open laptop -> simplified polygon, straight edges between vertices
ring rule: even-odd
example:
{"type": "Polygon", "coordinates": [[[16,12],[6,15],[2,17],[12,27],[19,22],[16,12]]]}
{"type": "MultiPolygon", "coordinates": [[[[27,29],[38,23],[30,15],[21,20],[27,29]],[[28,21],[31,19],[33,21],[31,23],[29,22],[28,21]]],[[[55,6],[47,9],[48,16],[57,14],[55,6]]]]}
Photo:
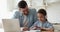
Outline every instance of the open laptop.
{"type": "Polygon", "coordinates": [[[18,19],[2,19],[4,30],[4,32],[20,32],[20,28],[19,21],[18,19]]]}

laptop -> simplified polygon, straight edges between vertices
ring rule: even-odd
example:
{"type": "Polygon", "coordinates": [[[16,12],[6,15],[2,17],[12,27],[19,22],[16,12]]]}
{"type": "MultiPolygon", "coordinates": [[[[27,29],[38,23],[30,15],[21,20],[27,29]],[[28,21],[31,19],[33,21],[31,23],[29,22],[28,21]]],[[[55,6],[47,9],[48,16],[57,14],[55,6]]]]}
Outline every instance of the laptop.
{"type": "Polygon", "coordinates": [[[4,32],[20,32],[20,28],[19,21],[18,19],[2,19],[3,24],[4,32]]]}

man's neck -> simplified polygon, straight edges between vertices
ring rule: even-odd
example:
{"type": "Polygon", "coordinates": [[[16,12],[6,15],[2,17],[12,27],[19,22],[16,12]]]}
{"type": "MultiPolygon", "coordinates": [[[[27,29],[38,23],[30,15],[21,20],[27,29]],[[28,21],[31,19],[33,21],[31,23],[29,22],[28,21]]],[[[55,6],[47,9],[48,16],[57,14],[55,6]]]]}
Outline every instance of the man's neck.
{"type": "Polygon", "coordinates": [[[27,16],[29,13],[29,11],[26,12],[28,13],[22,13],[27,16]]]}

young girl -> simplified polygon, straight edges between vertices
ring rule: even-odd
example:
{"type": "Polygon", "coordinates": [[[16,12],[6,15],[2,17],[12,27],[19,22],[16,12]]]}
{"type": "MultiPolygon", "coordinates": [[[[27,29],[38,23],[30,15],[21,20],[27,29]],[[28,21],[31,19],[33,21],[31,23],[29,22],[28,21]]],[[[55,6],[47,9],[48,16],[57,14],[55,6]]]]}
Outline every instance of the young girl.
{"type": "Polygon", "coordinates": [[[48,22],[47,18],[47,14],[45,10],[44,9],[40,9],[37,13],[38,21],[34,23],[34,25],[29,29],[34,30],[42,30],[46,31],[53,32],[53,25],[52,24],[48,22]]]}

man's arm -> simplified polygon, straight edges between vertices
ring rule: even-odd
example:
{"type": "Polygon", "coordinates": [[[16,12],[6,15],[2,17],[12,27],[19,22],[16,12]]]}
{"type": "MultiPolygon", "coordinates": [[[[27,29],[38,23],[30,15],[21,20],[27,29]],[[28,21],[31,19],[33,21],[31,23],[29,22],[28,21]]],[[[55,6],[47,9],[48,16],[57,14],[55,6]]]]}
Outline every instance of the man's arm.
{"type": "Polygon", "coordinates": [[[15,19],[19,18],[19,13],[20,12],[16,11],[13,16],[12,18],[15,19]]]}
{"type": "Polygon", "coordinates": [[[33,25],[37,20],[37,12],[35,8],[34,10],[33,13],[34,11],[33,16],[33,25]]]}
{"type": "Polygon", "coordinates": [[[36,27],[38,23],[38,21],[36,21],[30,28],[30,30],[37,30],[37,27],[36,27]]]}

